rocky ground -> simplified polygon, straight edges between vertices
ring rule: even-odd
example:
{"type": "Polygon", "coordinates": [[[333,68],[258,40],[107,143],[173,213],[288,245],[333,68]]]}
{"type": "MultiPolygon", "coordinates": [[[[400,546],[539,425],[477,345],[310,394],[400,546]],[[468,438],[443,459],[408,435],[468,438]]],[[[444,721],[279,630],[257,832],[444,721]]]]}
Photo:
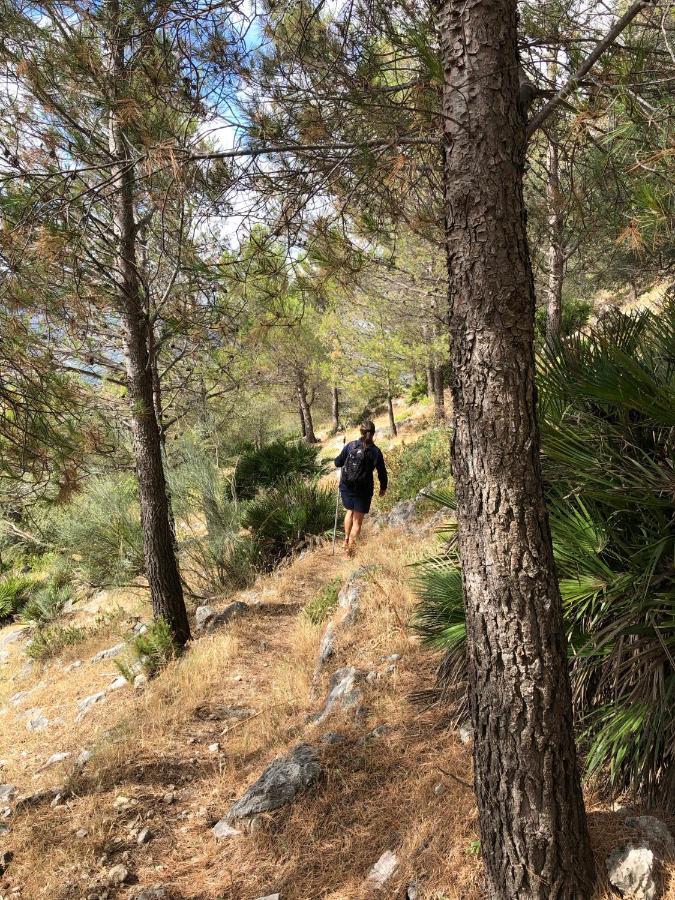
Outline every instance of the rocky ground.
{"type": "MultiPolygon", "coordinates": [[[[329,545],[309,552],[245,593],[194,611],[194,639],[186,655],[152,680],[125,681],[114,663],[125,655],[125,643],[150,617],[144,589],[104,594],[72,612],[73,620],[87,624],[89,637],[46,666],[32,665],[25,655],[27,633],[13,626],[0,632],[0,896],[30,898],[158,898],[340,900],[371,897],[476,900],[482,896],[477,825],[471,783],[471,733],[438,707],[421,708],[410,696],[433,685],[435,659],[419,646],[408,625],[413,602],[406,565],[433,549],[434,534],[410,504],[372,523],[357,561],[331,555],[329,545]],[[322,623],[312,624],[303,611],[326,583],[336,580],[342,585],[336,607],[322,623]]],[[[624,897],[674,899],[672,822],[661,813],[608,803],[589,791],[587,802],[600,879],[598,897],[610,897],[610,880],[624,897]]]]}

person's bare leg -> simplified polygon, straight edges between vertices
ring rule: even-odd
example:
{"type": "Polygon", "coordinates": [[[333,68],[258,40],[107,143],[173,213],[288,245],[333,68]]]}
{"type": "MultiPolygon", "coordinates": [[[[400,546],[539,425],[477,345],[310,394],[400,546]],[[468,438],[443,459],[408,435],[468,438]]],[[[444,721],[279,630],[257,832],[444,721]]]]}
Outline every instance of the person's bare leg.
{"type": "Polygon", "coordinates": [[[348,548],[350,535],[353,525],[353,516],[351,510],[347,510],[345,515],[344,524],[344,546],[346,550],[348,548]]]}
{"type": "Polygon", "coordinates": [[[354,511],[353,514],[353,519],[350,531],[349,540],[349,548],[354,553],[356,541],[360,533],[365,513],[354,511]]]}

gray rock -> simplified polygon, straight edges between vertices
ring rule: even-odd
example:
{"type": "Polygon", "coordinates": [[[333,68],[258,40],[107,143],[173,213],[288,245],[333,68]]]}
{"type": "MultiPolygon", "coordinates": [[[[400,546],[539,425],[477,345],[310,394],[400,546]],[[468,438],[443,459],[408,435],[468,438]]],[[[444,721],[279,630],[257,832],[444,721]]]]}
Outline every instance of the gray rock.
{"type": "Polygon", "coordinates": [[[225,818],[229,822],[241,819],[250,818],[259,814],[279,808],[293,802],[296,796],[317,782],[321,774],[321,768],[318,755],[312,746],[301,744],[293,749],[290,754],[274,760],[244,794],[229,810],[225,818]]]}
{"type": "Polygon", "coordinates": [[[281,894],[279,893],[273,893],[275,894],[270,894],[256,898],[256,900],[281,900],[281,894]]]}
{"type": "Polygon", "coordinates": [[[320,738],[321,742],[329,745],[341,743],[345,741],[345,736],[339,732],[334,731],[330,731],[323,734],[320,738]]]}
{"type": "Polygon", "coordinates": [[[26,809],[38,807],[47,803],[51,803],[67,795],[65,788],[59,786],[41,790],[29,795],[26,795],[18,799],[15,806],[15,812],[20,813],[26,809]]]}
{"type": "Polygon", "coordinates": [[[330,622],[327,626],[322,639],[319,650],[318,663],[319,666],[323,666],[335,653],[335,628],[334,623],[330,622]]]}
{"type": "Polygon", "coordinates": [[[86,749],[83,749],[78,756],[75,762],[75,767],[79,769],[83,768],[86,764],[92,757],[92,752],[86,749]]]}
{"type": "Polygon", "coordinates": [[[406,894],[405,896],[406,900],[419,900],[420,896],[420,891],[418,881],[414,880],[409,883],[406,889],[406,894]]]}
{"type": "Polygon", "coordinates": [[[6,783],[8,784],[0,784],[0,803],[6,803],[12,800],[12,798],[17,794],[17,788],[12,784],[6,783]]]}
{"type": "Polygon", "coordinates": [[[35,688],[34,689],[19,691],[12,695],[9,699],[9,703],[14,706],[18,706],[23,700],[29,696],[34,692],[35,688]]]}
{"type": "Polygon", "coordinates": [[[75,833],[75,835],[78,839],[82,839],[86,837],[87,837],[88,833],[87,829],[83,828],[80,828],[82,829],[78,829],[75,833]]]}
{"type": "Polygon", "coordinates": [[[121,864],[117,864],[108,871],[105,876],[105,882],[111,886],[124,884],[127,880],[129,876],[129,872],[125,866],[121,864]]]}
{"type": "Polygon", "coordinates": [[[5,650],[0,650],[0,664],[4,664],[9,661],[10,655],[9,651],[5,650]]]}
{"type": "Polygon", "coordinates": [[[250,609],[244,601],[234,601],[219,612],[208,606],[199,607],[196,611],[196,631],[205,631],[212,630],[225,624],[250,609]]]}
{"type": "Polygon", "coordinates": [[[231,826],[225,817],[216,823],[212,828],[212,832],[215,838],[219,840],[232,838],[241,835],[241,831],[231,826]]]}
{"type": "Polygon", "coordinates": [[[119,675],[110,683],[106,689],[106,693],[112,691],[120,689],[126,686],[128,682],[123,675],[119,675]]]}
{"type": "Polygon", "coordinates": [[[52,754],[38,770],[38,771],[42,771],[67,759],[70,758],[71,754],[70,752],[57,752],[52,754]]]}
{"type": "Polygon", "coordinates": [[[0,635],[0,650],[4,650],[12,643],[22,638],[29,629],[28,626],[23,626],[7,632],[0,635]]]}
{"type": "Polygon", "coordinates": [[[166,886],[160,883],[154,885],[140,888],[131,894],[131,900],[168,900],[170,895],[166,886]]]}
{"type": "Polygon", "coordinates": [[[351,625],[357,619],[360,609],[360,600],[364,587],[364,582],[368,574],[372,570],[373,566],[362,566],[355,571],[341,589],[338,595],[338,605],[339,609],[344,611],[340,624],[343,625],[351,625]]]}
{"type": "Polygon", "coordinates": [[[217,614],[215,609],[207,605],[202,605],[197,608],[195,614],[195,626],[196,630],[203,630],[217,614]]]}
{"type": "Polygon", "coordinates": [[[27,718],[26,727],[29,732],[36,732],[41,731],[47,728],[49,724],[49,720],[43,715],[43,710],[40,708],[33,708],[35,709],[28,710],[26,714],[27,718]]]}
{"type": "Polygon", "coordinates": [[[378,889],[383,887],[396,871],[399,865],[397,855],[391,851],[387,850],[381,856],[371,869],[367,877],[367,882],[372,886],[378,889]]]}
{"type": "Polygon", "coordinates": [[[144,827],[139,833],[137,837],[137,844],[142,845],[149,843],[152,839],[153,835],[149,827],[144,827]]]}
{"type": "Polygon", "coordinates": [[[65,672],[70,672],[77,668],[82,667],[82,660],[78,659],[67,665],[64,669],[65,672]]]}
{"type": "Polygon", "coordinates": [[[376,682],[378,678],[378,675],[377,671],[370,671],[366,676],[366,681],[371,684],[376,682]]]}
{"type": "Polygon", "coordinates": [[[644,841],[660,860],[675,857],[675,841],[667,825],[656,817],[650,816],[638,816],[636,817],[626,817],[625,822],[626,826],[637,831],[644,841]]]}
{"type": "Polygon", "coordinates": [[[140,689],[145,686],[148,682],[148,678],[144,673],[139,673],[134,677],[133,684],[134,689],[140,689]]]}
{"type": "Polygon", "coordinates": [[[97,662],[115,657],[125,650],[125,643],[120,643],[109,648],[100,651],[91,658],[91,663],[97,662]]]}
{"type": "Polygon", "coordinates": [[[610,853],[606,860],[606,867],[610,883],[624,897],[634,900],[655,900],[659,896],[660,884],[660,879],[654,854],[649,848],[632,842],[627,842],[620,845],[610,853]]]}
{"type": "Polygon", "coordinates": [[[77,722],[81,721],[88,712],[98,703],[104,700],[106,695],[106,691],[101,691],[91,695],[90,695],[77,702],[78,713],[75,720],[77,722]]]}
{"type": "Polygon", "coordinates": [[[389,527],[407,528],[413,521],[415,517],[417,509],[417,502],[414,500],[402,500],[393,507],[387,518],[387,523],[389,527]]]}
{"type": "Polygon", "coordinates": [[[344,667],[337,670],[332,677],[329,686],[329,691],[322,710],[311,719],[317,724],[322,723],[337,707],[344,710],[351,709],[358,706],[362,698],[362,693],[356,682],[364,677],[364,673],[353,667],[344,667]]]}

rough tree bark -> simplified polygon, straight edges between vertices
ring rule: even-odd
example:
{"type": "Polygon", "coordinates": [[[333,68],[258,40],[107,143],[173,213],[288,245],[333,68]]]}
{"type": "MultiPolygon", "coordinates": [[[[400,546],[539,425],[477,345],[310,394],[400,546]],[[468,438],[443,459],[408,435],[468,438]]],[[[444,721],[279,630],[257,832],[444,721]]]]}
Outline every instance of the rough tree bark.
{"type": "Polygon", "coordinates": [[[305,428],[303,438],[309,444],[317,443],[313,427],[313,422],[311,412],[311,406],[307,396],[306,386],[304,376],[302,372],[298,372],[296,379],[296,389],[300,408],[305,428]]]}
{"type": "Polygon", "coordinates": [[[453,382],[453,460],[466,607],[471,710],[475,732],[474,753],[475,779],[488,897],[503,900],[579,900],[592,896],[593,866],[576,758],[561,601],[556,580],[540,468],[533,356],[534,293],[527,242],[522,186],[525,155],[525,113],[518,103],[516,0],[441,0],[439,7],[444,82],[443,99],[447,242],[453,382]]]}
{"type": "Polygon", "coordinates": [[[392,436],[397,436],[397,427],[394,414],[393,403],[391,393],[387,393],[387,402],[389,423],[390,431],[392,436]]]}
{"type": "Polygon", "coordinates": [[[116,162],[111,171],[111,182],[114,186],[113,215],[115,238],[117,243],[119,295],[117,303],[122,325],[122,339],[135,459],[138,478],[145,565],[151,596],[154,616],[167,621],[177,642],[182,646],[191,638],[178,564],[175,553],[162,457],[160,430],[155,412],[152,368],[149,357],[149,320],[144,305],[138,270],[136,246],[137,230],[135,215],[133,166],[122,123],[117,113],[126,79],[125,62],[126,40],[118,3],[112,0],[108,6],[111,16],[110,44],[111,86],[116,95],[109,121],[109,144],[111,155],[116,162]]]}
{"type": "Polygon", "coordinates": [[[303,440],[306,436],[307,430],[304,416],[302,406],[298,403],[298,410],[300,424],[301,434],[303,440]]]}
{"type": "Polygon", "coordinates": [[[548,147],[548,167],[547,192],[549,237],[548,260],[548,279],[546,295],[546,304],[547,316],[546,333],[548,338],[555,338],[560,334],[562,323],[562,298],[564,271],[564,219],[561,206],[558,147],[554,139],[549,138],[548,147]]]}
{"type": "Polygon", "coordinates": [[[441,365],[437,363],[434,368],[434,416],[437,421],[444,421],[446,416],[444,394],[444,378],[443,369],[441,365]]]}

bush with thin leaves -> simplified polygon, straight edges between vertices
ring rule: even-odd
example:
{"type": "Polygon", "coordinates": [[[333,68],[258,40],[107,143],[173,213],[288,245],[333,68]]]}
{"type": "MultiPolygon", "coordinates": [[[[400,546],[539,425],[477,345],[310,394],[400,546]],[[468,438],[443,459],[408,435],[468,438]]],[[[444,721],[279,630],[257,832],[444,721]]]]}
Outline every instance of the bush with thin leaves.
{"type": "MultiPolygon", "coordinates": [[[[638,796],[675,805],[675,600],[673,519],[675,491],[672,430],[675,425],[675,306],[671,301],[658,316],[648,312],[607,317],[590,335],[573,335],[543,348],[538,363],[543,468],[553,542],[568,638],[575,713],[588,774],[605,769],[615,790],[631,790],[638,796]]],[[[415,626],[430,645],[447,651],[445,667],[456,676],[463,670],[465,636],[462,588],[456,544],[452,539],[446,553],[421,565],[414,580],[422,600],[415,626]]],[[[439,498],[451,508],[451,497],[439,498]]]]}
{"type": "Polygon", "coordinates": [[[318,460],[319,448],[300,441],[289,441],[277,440],[259,447],[249,447],[244,450],[237,461],[234,473],[234,491],[239,499],[244,500],[253,498],[259,490],[273,486],[287,478],[295,476],[313,477],[321,473],[321,465],[318,460]]]}
{"type": "Polygon", "coordinates": [[[116,667],[127,680],[132,683],[139,666],[148,677],[154,677],[172,660],[177,658],[180,654],[180,648],[176,643],[169,625],[164,619],[160,618],[153,621],[145,632],[134,637],[129,646],[130,658],[128,662],[116,660],[116,667]]]}
{"type": "Polygon", "coordinates": [[[342,581],[339,577],[327,583],[315,598],[305,605],[303,612],[304,616],[314,625],[321,623],[330,615],[337,604],[342,581]]]}
{"type": "Polygon", "coordinates": [[[37,629],[26,647],[26,653],[32,659],[42,662],[59,655],[63,649],[76,644],[86,639],[87,631],[77,626],[63,626],[56,624],[51,624],[37,629]]]}
{"type": "Polygon", "coordinates": [[[19,615],[20,619],[25,623],[36,628],[44,627],[58,619],[68,601],[72,599],[71,588],[67,585],[60,586],[53,581],[43,586],[36,588],[22,608],[19,615]]]}
{"type": "Polygon", "coordinates": [[[305,545],[308,537],[324,535],[333,527],[335,511],[335,493],[331,489],[320,486],[315,482],[295,476],[285,479],[274,487],[261,494],[248,504],[244,517],[244,525],[250,529],[260,554],[259,565],[262,569],[271,569],[279,560],[305,545]]]}
{"type": "Polygon", "coordinates": [[[33,578],[25,576],[14,576],[10,575],[0,580],[0,624],[18,614],[24,606],[28,602],[35,587],[35,582],[33,578]]]}
{"type": "Polygon", "coordinates": [[[142,534],[135,479],[131,475],[121,474],[102,477],[92,477],[83,490],[68,505],[51,508],[46,514],[42,523],[42,529],[53,548],[68,557],[82,580],[91,586],[118,585],[128,583],[144,571],[142,534]]]}

